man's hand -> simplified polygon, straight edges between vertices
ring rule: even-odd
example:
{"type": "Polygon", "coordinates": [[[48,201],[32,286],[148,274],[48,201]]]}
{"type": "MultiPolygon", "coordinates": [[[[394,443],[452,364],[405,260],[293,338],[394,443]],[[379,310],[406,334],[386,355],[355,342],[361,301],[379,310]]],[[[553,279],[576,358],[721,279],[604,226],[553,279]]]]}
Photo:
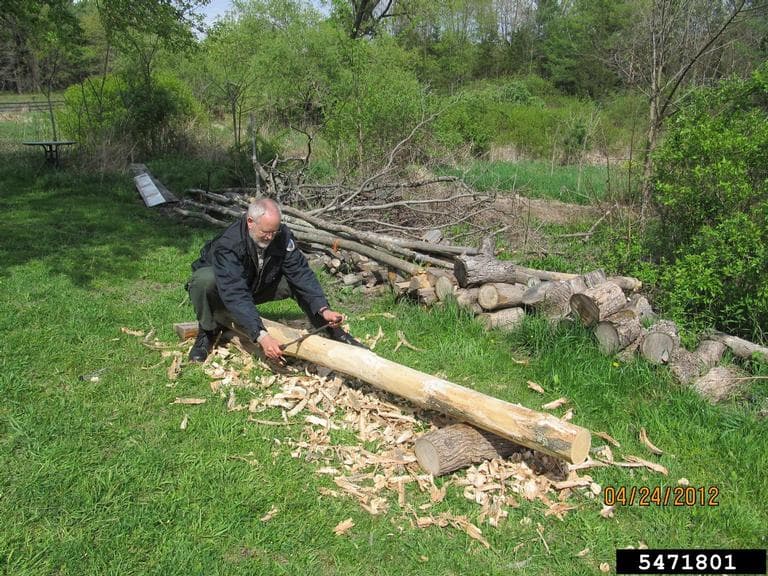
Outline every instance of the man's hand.
{"type": "Polygon", "coordinates": [[[326,309],[321,312],[322,318],[332,327],[338,326],[345,320],[344,316],[340,313],[330,309],[326,309]]]}
{"type": "Polygon", "coordinates": [[[273,337],[268,334],[265,334],[258,339],[258,343],[262,348],[267,358],[277,362],[284,362],[283,352],[280,347],[280,343],[273,337]]]}

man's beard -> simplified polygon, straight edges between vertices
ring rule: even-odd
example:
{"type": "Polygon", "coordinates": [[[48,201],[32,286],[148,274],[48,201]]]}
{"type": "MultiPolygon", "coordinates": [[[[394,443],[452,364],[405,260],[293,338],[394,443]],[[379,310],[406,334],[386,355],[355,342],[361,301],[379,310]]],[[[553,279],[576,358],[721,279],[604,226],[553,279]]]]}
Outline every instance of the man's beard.
{"type": "Polygon", "coordinates": [[[263,242],[256,238],[253,234],[249,234],[254,243],[261,249],[265,249],[270,245],[271,241],[263,242]]]}

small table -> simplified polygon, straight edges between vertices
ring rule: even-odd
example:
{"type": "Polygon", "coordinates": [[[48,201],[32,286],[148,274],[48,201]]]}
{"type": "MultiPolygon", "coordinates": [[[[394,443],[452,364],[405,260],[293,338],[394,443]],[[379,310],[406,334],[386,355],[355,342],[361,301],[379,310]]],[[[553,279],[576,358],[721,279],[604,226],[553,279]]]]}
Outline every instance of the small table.
{"type": "Polygon", "coordinates": [[[22,144],[29,146],[40,146],[44,149],[46,165],[47,164],[57,167],[60,167],[59,156],[59,148],[63,146],[67,146],[76,144],[76,141],[27,141],[22,144]]]}

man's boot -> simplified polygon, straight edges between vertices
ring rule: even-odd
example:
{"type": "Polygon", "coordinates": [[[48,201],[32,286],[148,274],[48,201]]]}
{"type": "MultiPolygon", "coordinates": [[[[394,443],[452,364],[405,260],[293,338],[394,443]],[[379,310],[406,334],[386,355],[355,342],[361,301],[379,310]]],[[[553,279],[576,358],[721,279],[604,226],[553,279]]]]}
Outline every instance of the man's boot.
{"type": "Polygon", "coordinates": [[[189,362],[204,362],[213,348],[216,340],[220,333],[219,329],[210,331],[206,331],[200,328],[194,344],[189,353],[189,362]]]}
{"type": "Polygon", "coordinates": [[[329,336],[332,340],[355,346],[363,348],[367,350],[370,349],[349,334],[349,333],[338,327],[334,327],[332,328],[328,328],[327,332],[329,336]]]}

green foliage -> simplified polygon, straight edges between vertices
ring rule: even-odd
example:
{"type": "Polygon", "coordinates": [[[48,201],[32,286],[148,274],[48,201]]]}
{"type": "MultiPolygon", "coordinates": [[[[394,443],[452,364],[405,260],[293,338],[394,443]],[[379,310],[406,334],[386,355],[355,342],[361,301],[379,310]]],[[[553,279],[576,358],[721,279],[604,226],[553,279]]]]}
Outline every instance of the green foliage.
{"type": "Polygon", "coordinates": [[[768,322],[768,175],[768,87],[766,83],[768,67],[764,66],[747,81],[734,80],[725,82],[718,87],[696,93],[674,119],[665,142],[656,155],[656,197],[662,226],[654,252],[669,263],[663,277],[667,305],[678,315],[686,314],[699,324],[712,324],[748,336],[757,336],[768,322]]]}
{"type": "Polygon", "coordinates": [[[358,168],[370,161],[380,162],[394,145],[407,136],[421,119],[424,108],[424,96],[422,88],[411,69],[410,57],[391,40],[377,39],[369,43],[346,41],[341,46],[341,68],[324,107],[324,116],[326,120],[324,135],[334,149],[337,165],[358,168]]]}
{"type": "Polygon", "coordinates": [[[151,155],[174,149],[183,137],[185,122],[200,114],[200,108],[186,85],[169,73],[158,72],[149,86],[121,75],[110,75],[104,78],[91,78],[66,90],[64,96],[66,107],[60,114],[60,123],[66,134],[78,140],[86,150],[92,150],[108,142],[125,144],[142,154],[151,155]]]}

